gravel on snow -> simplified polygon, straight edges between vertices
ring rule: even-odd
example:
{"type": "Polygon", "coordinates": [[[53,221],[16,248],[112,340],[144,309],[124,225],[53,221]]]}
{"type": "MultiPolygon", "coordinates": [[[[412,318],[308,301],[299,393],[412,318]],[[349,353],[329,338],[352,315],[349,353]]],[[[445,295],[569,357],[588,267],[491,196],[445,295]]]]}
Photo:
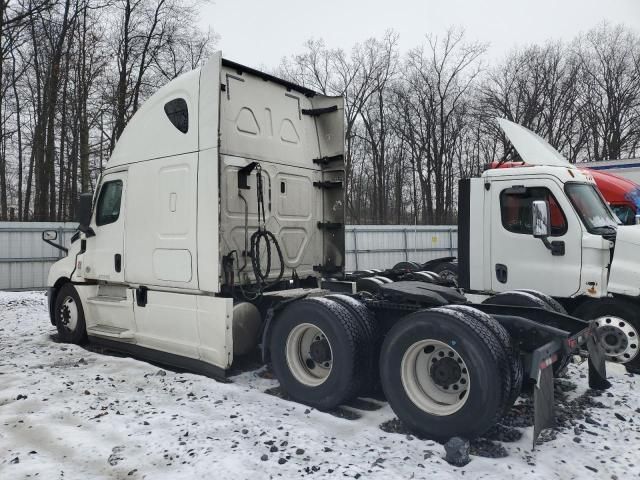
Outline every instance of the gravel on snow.
{"type": "Polygon", "coordinates": [[[329,414],[265,393],[277,391],[278,384],[264,368],[244,371],[226,383],[103,352],[95,347],[86,348],[58,343],[46,311],[46,298],[43,292],[0,293],[0,479],[34,478],[61,479],[114,478],[183,479],[202,478],[230,479],[283,478],[435,478],[440,479],[468,478],[567,479],[623,479],[640,477],[640,397],[640,376],[631,375],[615,364],[609,367],[613,388],[601,394],[587,390],[586,365],[570,366],[568,377],[556,383],[557,407],[561,415],[558,429],[547,430],[536,450],[531,450],[530,400],[524,399],[488,437],[471,443],[471,462],[460,468],[445,463],[443,445],[406,433],[387,404],[376,399],[364,399],[340,408],[355,415],[329,414]]]}

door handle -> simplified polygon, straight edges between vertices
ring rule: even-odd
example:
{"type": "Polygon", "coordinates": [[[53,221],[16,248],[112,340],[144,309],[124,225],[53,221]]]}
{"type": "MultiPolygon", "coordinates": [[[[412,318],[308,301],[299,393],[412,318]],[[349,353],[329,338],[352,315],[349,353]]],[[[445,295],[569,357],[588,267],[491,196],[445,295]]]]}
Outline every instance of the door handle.
{"type": "Polygon", "coordinates": [[[115,254],[114,257],[114,263],[115,271],[119,273],[120,272],[121,272],[122,263],[122,259],[121,254],[115,254]]]}
{"type": "Polygon", "coordinates": [[[501,283],[503,283],[503,284],[507,282],[508,274],[508,269],[506,265],[500,264],[496,264],[495,266],[496,276],[497,280],[501,283]]]}

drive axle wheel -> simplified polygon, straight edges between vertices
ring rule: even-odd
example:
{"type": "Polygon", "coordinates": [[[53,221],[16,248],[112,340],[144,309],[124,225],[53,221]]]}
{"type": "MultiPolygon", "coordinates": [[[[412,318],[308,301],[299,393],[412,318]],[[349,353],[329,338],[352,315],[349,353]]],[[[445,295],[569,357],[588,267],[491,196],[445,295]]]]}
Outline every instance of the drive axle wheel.
{"type": "Polygon", "coordinates": [[[295,301],[287,306],[274,319],[274,323],[269,335],[269,349],[273,371],[281,386],[294,400],[307,404],[322,410],[332,409],[349,400],[359,393],[362,383],[361,379],[368,367],[364,339],[365,334],[359,321],[348,308],[330,299],[314,297],[295,301]]]}
{"type": "Polygon", "coordinates": [[[362,353],[364,364],[361,368],[361,372],[357,379],[359,386],[357,389],[357,394],[366,394],[376,390],[379,387],[377,357],[376,353],[379,346],[378,326],[375,318],[371,311],[368,310],[366,306],[355,298],[342,294],[332,294],[324,297],[345,307],[353,316],[359,324],[362,335],[359,336],[360,342],[359,348],[362,353]]]}
{"type": "Polygon", "coordinates": [[[470,386],[467,366],[456,350],[438,340],[429,339],[416,342],[406,351],[403,357],[401,367],[401,378],[404,389],[412,402],[427,413],[435,415],[449,415],[459,410],[465,404],[470,386]]]}
{"type": "Polygon", "coordinates": [[[287,363],[291,372],[296,379],[303,384],[309,386],[317,386],[324,382],[328,377],[331,372],[333,356],[331,346],[322,330],[312,324],[304,323],[295,327],[290,333],[286,342],[286,355],[287,363]]]}
{"type": "Polygon", "coordinates": [[[519,289],[515,291],[524,292],[530,294],[546,303],[547,307],[550,311],[554,311],[561,314],[568,315],[567,310],[556,300],[552,297],[541,292],[535,290],[527,289],[519,289]]]}
{"type": "Polygon", "coordinates": [[[493,317],[479,310],[467,305],[448,305],[442,308],[450,310],[462,312],[467,315],[472,317],[486,325],[500,343],[503,349],[503,356],[510,366],[510,372],[511,388],[507,399],[504,406],[505,413],[510,409],[521,393],[523,385],[524,375],[522,360],[518,352],[514,350],[512,341],[510,335],[502,325],[493,317]]]}
{"type": "Polygon", "coordinates": [[[454,435],[469,439],[479,436],[495,424],[501,416],[511,388],[509,362],[502,346],[490,329],[482,322],[462,312],[441,308],[416,311],[405,317],[393,326],[386,337],[381,350],[380,363],[380,378],[385,395],[395,413],[403,423],[416,432],[439,441],[446,441],[454,435]]]}
{"type": "MultiPolygon", "coordinates": [[[[489,304],[515,306],[522,306],[540,308],[554,313],[567,314],[567,312],[561,304],[551,297],[541,292],[533,290],[521,289],[499,293],[487,299],[482,303],[489,304]]],[[[566,370],[571,358],[569,355],[563,355],[553,365],[554,376],[558,377],[562,375],[566,370]]]]}
{"type": "Polygon", "coordinates": [[[431,271],[439,275],[444,280],[452,282],[457,286],[458,284],[459,271],[457,262],[444,262],[434,266],[431,271]]]}
{"type": "Polygon", "coordinates": [[[80,298],[74,286],[70,283],[66,283],[60,289],[57,294],[55,302],[54,318],[59,337],[61,341],[68,343],[80,344],[86,342],[86,327],[84,313],[80,298]]]}

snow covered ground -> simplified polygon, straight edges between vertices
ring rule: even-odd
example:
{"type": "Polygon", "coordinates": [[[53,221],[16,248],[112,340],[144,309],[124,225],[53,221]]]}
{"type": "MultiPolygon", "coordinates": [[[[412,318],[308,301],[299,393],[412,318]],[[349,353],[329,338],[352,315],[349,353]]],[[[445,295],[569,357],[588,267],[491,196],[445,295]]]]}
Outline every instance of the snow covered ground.
{"type": "MultiPolygon", "coordinates": [[[[265,369],[246,371],[231,378],[231,383],[222,383],[194,374],[176,373],[142,361],[100,352],[94,347],[85,348],[57,343],[55,329],[50,325],[46,311],[46,298],[42,292],[16,293],[0,292],[0,479],[39,478],[53,479],[122,478],[211,479],[314,478],[435,478],[539,478],[621,479],[640,478],[640,377],[626,374],[622,368],[610,367],[613,389],[596,397],[586,393],[586,365],[570,366],[570,376],[557,386],[568,393],[558,403],[563,429],[547,432],[547,441],[531,450],[532,427],[505,428],[485,444],[509,454],[504,458],[473,457],[468,465],[459,469],[443,461],[443,446],[405,434],[385,431],[379,426],[395,417],[386,403],[375,399],[342,409],[342,415],[323,413],[264,392],[278,386],[265,369]]],[[[514,407],[510,425],[518,425],[527,410],[514,407]]]]}

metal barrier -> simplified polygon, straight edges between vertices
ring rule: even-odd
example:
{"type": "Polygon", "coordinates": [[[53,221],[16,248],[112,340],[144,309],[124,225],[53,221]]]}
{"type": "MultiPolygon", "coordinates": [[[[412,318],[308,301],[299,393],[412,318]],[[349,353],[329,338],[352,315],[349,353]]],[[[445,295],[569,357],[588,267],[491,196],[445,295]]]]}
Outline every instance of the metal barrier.
{"type": "Polygon", "coordinates": [[[401,261],[415,261],[421,263],[440,257],[457,255],[457,226],[377,225],[361,225],[357,226],[346,226],[345,230],[346,252],[346,267],[348,271],[378,268],[382,269],[389,268],[401,261]]]}
{"type": "Polygon", "coordinates": [[[55,230],[59,233],[57,242],[66,246],[70,245],[70,238],[76,230],[76,223],[41,222],[0,222],[0,290],[7,289],[14,290],[44,288],[50,266],[64,256],[63,252],[43,242],[41,236],[44,230],[55,230]]]}
{"type": "MultiPolygon", "coordinates": [[[[421,263],[434,258],[446,256],[455,256],[457,252],[457,226],[365,225],[347,225],[345,229],[346,267],[347,271],[375,268],[389,268],[401,261],[416,261],[421,263]]],[[[0,290],[13,289],[33,289],[45,287],[48,273],[51,264],[61,258],[65,253],[43,242],[40,234],[45,230],[57,230],[59,243],[69,247],[71,237],[76,230],[76,223],[37,222],[0,222],[0,290]]]]}

